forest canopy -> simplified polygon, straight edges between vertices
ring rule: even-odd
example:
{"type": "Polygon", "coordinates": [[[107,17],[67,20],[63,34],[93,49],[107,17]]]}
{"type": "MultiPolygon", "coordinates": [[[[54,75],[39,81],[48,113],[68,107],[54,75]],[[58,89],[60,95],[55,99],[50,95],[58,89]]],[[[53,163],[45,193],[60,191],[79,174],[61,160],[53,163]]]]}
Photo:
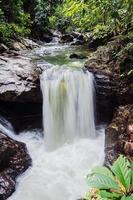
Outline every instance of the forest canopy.
{"type": "Polygon", "coordinates": [[[115,34],[124,33],[132,29],[133,15],[133,4],[132,0],[46,0],[0,0],[0,40],[6,40],[20,36],[33,36],[34,30],[39,30],[36,32],[45,32],[48,28],[57,29],[63,32],[80,31],[78,32],[92,31],[96,34],[102,34],[108,32],[112,32],[115,34]]]}

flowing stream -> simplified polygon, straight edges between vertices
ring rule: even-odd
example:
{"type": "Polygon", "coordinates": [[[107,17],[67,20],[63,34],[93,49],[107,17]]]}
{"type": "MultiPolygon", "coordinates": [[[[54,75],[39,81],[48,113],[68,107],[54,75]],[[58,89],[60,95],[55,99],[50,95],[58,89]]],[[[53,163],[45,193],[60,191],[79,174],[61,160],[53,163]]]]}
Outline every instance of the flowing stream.
{"type": "MultiPolygon", "coordinates": [[[[70,60],[69,57],[70,52],[75,52],[75,47],[71,47],[60,45],[51,45],[49,46],[45,46],[40,49],[35,50],[34,55],[34,59],[36,59],[39,65],[45,69],[41,77],[41,85],[43,96],[43,122],[44,130],[42,134],[39,130],[29,131],[31,132],[25,131],[18,136],[14,136],[15,139],[25,142],[34,164],[22,176],[18,178],[17,190],[8,200],[76,200],[84,196],[85,192],[87,192],[88,188],[85,178],[93,166],[102,165],[104,158],[104,127],[95,128],[94,119],[94,97],[93,76],[88,72],[82,69],[84,61],[70,60]],[[36,58],[40,55],[39,59],[36,58]]],[[[13,137],[12,130],[10,135],[13,137]]]]}

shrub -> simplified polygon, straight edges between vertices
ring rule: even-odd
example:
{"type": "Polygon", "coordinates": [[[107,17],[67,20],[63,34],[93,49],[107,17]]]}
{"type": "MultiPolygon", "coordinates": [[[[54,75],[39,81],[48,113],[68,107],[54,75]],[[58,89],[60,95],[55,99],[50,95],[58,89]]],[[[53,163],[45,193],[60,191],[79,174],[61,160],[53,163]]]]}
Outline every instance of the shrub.
{"type": "Polygon", "coordinates": [[[5,41],[5,42],[9,40],[10,39],[14,39],[20,36],[26,36],[30,34],[30,29],[25,27],[26,26],[20,26],[14,23],[0,23],[0,40],[1,42],[5,41]]]}
{"type": "Polygon", "coordinates": [[[92,170],[91,175],[90,173],[87,177],[87,182],[90,187],[95,188],[88,193],[87,194],[85,198],[87,200],[94,200],[92,199],[101,200],[133,200],[133,161],[130,163],[127,158],[126,158],[122,155],[119,156],[119,157],[110,168],[104,167],[97,167],[92,170]]]}

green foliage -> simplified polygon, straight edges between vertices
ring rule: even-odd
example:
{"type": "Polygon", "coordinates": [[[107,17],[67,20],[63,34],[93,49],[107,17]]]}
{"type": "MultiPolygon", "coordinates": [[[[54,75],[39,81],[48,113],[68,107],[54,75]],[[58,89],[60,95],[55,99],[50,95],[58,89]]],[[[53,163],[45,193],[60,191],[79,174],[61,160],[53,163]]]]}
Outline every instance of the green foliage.
{"type": "Polygon", "coordinates": [[[127,76],[133,78],[133,43],[129,43],[116,55],[120,64],[120,69],[121,77],[125,77],[127,76]],[[127,58],[129,59],[126,59],[127,58]]]}
{"type": "MultiPolygon", "coordinates": [[[[29,33],[31,29],[34,35],[34,30],[38,30],[41,36],[46,28],[56,28],[63,32],[69,32],[75,30],[80,32],[89,31],[94,31],[94,36],[102,38],[107,36],[110,33],[119,34],[117,33],[131,31],[132,29],[133,16],[132,13],[133,7],[132,0],[71,0],[49,0],[51,1],[43,0],[8,0],[6,1],[0,0],[0,22],[2,27],[4,27],[3,23],[6,23],[6,26],[4,30],[7,30],[7,24],[14,24],[19,27],[19,31],[15,31],[21,35],[24,30],[24,35],[29,33]]],[[[8,36],[11,35],[11,30],[9,30],[8,36]]],[[[2,34],[6,36],[5,32],[2,34]]]]}
{"type": "Polygon", "coordinates": [[[10,23],[0,23],[0,41],[4,41],[5,42],[9,40],[10,39],[14,39],[20,36],[28,36],[30,33],[30,29],[26,28],[23,26],[19,26],[16,24],[12,23],[8,24],[10,23]]]}
{"type": "Polygon", "coordinates": [[[133,199],[133,161],[131,164],[122,154],[114,163],[110,168],[104,167],[97,167],[92,170],[91,175],[90,173],[87,177],[87,182],[90,187],[95,188],[88,193],[87,194],[85,198],[86,200],[90,200],[94,198],[98,200],[106,200],[104,199],[111,200],[129,200],[133,199]]]}
{"type": "MultiPolygon", "coordinates": [[[[125,31],[131,28],[132,26],[132,11],[133,7],[132,0],[83,0],[85,1],[77,0],[65,0],[63,4],[59,5],[56,9],[57,9],[55,13],[56,19],[56,23],[54,24],[58,24],[58,20],[66,18],[69,22],[68,27],[65,29],[71,29],[79,31],[86,31],[95,30],[97,33],[97,30],[102,30],[103,31],[105,27],[108,30],[112,31],[116,34],[120,32],[121,31],[125,31]]],[[[63,19],[62,21],[62,27],[63,25],[63,19]]]]}
{"type": "Polygon", "coordinates": [[[26,36],[30,34],[30,31],[32,23],[30,18],[30,14],[24,12],[23,5],[23,0],[11,0],[13,1],[8,0],[6,1],[0,1],[0,41],[8,41],[9,39],[13,39],[18,37],[21,36],[26,36]]]}

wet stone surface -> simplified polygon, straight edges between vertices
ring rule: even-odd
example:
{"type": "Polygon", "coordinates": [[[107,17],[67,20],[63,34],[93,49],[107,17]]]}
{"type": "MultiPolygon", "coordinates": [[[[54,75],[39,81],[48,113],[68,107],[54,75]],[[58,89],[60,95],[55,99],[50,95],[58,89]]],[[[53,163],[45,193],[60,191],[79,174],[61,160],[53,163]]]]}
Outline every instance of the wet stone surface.
{"type": "Polygon", "coordinates": [[[0,200],[4,200],[8,198],[15,190],[16,179],[18,175],[22,174],[31,164],[31,159],[29,155],[28,154],[26,146],[24,143],[16,141],[12,139],[6,135],[2,133],[0,133],[0,175],[0,200]]]}

